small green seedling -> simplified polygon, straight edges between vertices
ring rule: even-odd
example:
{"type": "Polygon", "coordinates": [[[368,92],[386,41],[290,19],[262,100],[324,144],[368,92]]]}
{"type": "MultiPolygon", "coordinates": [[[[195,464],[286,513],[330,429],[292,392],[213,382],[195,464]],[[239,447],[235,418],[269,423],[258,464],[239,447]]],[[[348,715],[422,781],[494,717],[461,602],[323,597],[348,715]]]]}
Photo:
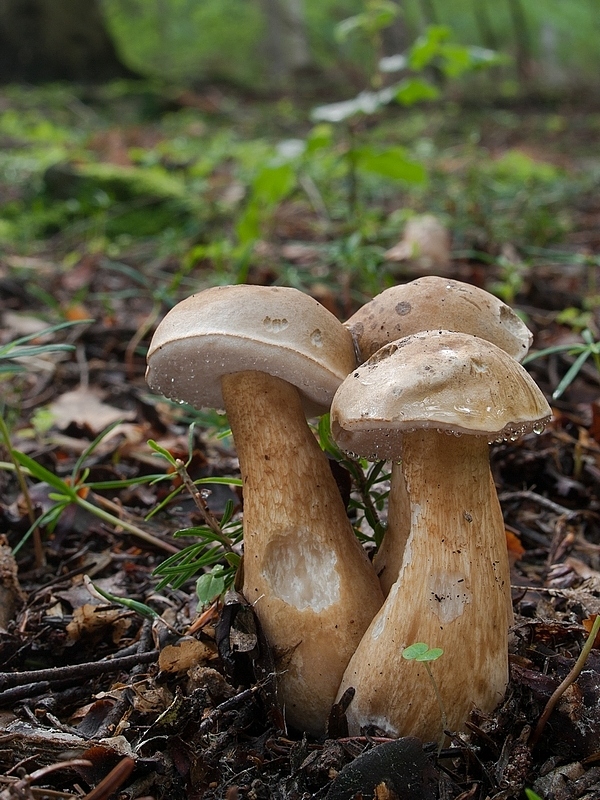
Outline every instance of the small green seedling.
{"type": "Polygon", "coordinates": [[[418,642],[405,648],[402,652],[402,657],[407,660],[423,663],[433,687],[440,710],[442,725],[442,731],[438,749],[438,753],[441,751],[445,737],[445,731],[447,727],[447,720],[446,711],[436,682],[430,667],[430,663],[440,658],[444,652],[442,648],[430,648],[429,645],[423,642],[418,642]]]}
{"type": "Polygon", "coordinates": [[[161,617],[156,611],[146,604],[126,597],[117,596],[102,589],[97,585],[92,582],[88,575],[83,575],[84,583],[90,594],[98,599],[107,601],[110,603],[121,606],[140,615],[142,617],[154,620],[161,617]]]}
{"type": "Polygon", "coordinates": [[[543,798],[535,792],[529,788],[525,788],[525,792],[527,799],[528,800],[543,800],[543,798]]]}
{"type": "Polygon", "coordinates": [[[228,575],[225,567],[221,564],[217,564],[208,572],[203,574],[197,579],[196,586],[196,592],[198,599],[198,611],[201,611],[208,606],[224,593],[227,587],[228,582],[228,575]]]}

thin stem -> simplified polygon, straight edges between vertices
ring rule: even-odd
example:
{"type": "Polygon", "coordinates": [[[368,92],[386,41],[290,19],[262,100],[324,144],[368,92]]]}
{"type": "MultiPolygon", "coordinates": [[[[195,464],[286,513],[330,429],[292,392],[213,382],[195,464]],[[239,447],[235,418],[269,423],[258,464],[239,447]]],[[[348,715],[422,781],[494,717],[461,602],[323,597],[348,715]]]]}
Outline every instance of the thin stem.
{"type": "MultiPolygon", "coordinates": [[[[33,526],[36,520],[35,512],[33,506],[29,489],[20,465],[14,454],[10,438],[9,432],[3,417],[0,414],[0,433],[4,440],[7,451],[15,472],[25,503],[30,524],[33,526]]],[[[36,526],[33,530],[34,555],[36,568],[41,568],[46,564],[45,554],[41,537],[39,526],[36,526]]]]}
{"type": "Polygon", "coordinates": [[[445,738],[445,732],[448,726],[447,723],[447,717],[444,704],[436,682],[431,670],[430,664],[426,661],[423,662],[426,669],[433,687],[438,704],[441,712],[442,730],[441,736],[438,748],[438,756],[442,749],[445,738]]]}
{"type": "Polygon", "coordinates": [[[117,517],[103,510],[97,506],[78,496],[77,495],[76,503],[100,519],[115,527],[120,527],[128,532],[145,541],[161,549],[171,553],[178,553],[181,551],[175,546],[163,541],[133,524],[117,517]]]}
{"type": "Polygon", "coordinates": [[[370,490],[373,484],[366,477],[361,467],[357,463],[357,469],[353,472],[353,476],[364,507],[365,517],[373,529],[374,533],[375,543],[379,546],[384,535],[385,529],[380,520],[379,513],[374,503],[372,494],[370,490]]]}
{"type": "Polygon", "coordinates": [[[541,715],[529,741],[529,746],[532,750],[537,743],[550,716],[555,707],[562,696],[568,688],[579,676],[594,645],[596,637],[600,629],[600,615],[597,615],[588,636],[579,656],[571,670],[550,697],[541,715]]]}
{"type": "Polygon", "coordinates": [[[191,496],[200,512],[206,524],[215,535],[218,540],[228,552],[233,552],[233,541],[224,534],[218,521],[209,508],[201,492],[193,482],[182,460],[176,459],[175,461],[177,472],[191,496]]]}

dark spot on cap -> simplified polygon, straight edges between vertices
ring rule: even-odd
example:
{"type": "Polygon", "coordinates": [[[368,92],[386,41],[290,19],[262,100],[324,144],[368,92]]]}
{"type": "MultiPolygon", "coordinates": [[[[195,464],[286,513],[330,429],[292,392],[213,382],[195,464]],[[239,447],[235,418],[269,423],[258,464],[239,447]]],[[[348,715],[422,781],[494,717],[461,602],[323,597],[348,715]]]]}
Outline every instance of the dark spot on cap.
{"type": "Polygon", "coordinates": [[[396,305],[395,310],[398,315],[403,316],[409,313],[413,309],[410,303],[406,301],[402,301],[396,305]]]}

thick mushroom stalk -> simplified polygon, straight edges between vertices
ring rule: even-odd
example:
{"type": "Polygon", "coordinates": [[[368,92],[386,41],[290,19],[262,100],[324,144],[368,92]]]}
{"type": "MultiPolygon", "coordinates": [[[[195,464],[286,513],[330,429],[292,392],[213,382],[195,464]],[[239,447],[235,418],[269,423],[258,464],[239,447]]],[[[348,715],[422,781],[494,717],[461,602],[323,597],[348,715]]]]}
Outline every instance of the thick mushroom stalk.
{"type": "Polygon", "coordinates": [[[188,298],[175,306],[158,326],[149,350],[147,379],[150,386],[168,396],[201,407],[225,408],[232,428],[244,484],[244,591],[275,649],[279,696],[289,724],[318,736],[324,734],[328,715],[344,670],[364,631],[384,600],[373,567],[355,537],[326,458],[307,423],[306,414],[325,413],[339,384],[356,363],[350,332],[316,300],[292,288],[237,285],[210,289],[188,298]]]}
{"type": "Polygon", "coordinates": [[[344,670],[361,637],[383,601],[376,576],[347,519],[345,509],[326,457],[307,425],[297,390],[282,379],[248,370],[222,378],[223,397],[238,452],[244,492],[244,595],[254,606],[275,655],[280,696],[288,722],[298,728],[322,734],[344,670]]]}
{"type": "Polygon", "coordinates": [[[442,720],[435,691],[422,664],[401,660],[402,649],[419,641],[444,650],[442,658],[431,666],[450,728],[460,730],[473,706],[490,712],[502,697],[507,683],[507,635],[512,614],[509,574],[504,525],[489,465],[489,440],[515,438],[527,431],[541,431],[551,412],[545,398],[526,371],[503,350],[477,337],[445,331],[425,331],[385,346],[347,377],[336,393],[331,410],[332,434],[342,448],[370,458],[394,460],[393,474],[401,470],[402,478],[393,476],[392,486],[400,486],[402,502],[406,502],[410,526],[397,579],[350,661],[341,684],[339,695],[352,686],[357,691],[348,711],[350,732],[355,734],[371,723],[393,735],[439,739],[442,720]]]}
{"type": "Polygon", "coordinates": [[[449,729],[460,730],[473,706],[490,712],[502,700],[508,680],[508,632],[506,604],[510,581],[503,520],[489,466],[489,447],[485,437],[465,436],[458,440],[432,429],[403,435],[402,470],[409,498],[411,528],[398,578],[384,606],[360,644],[344,676],[340,692],[353,685],[358,691],[347,712],[351,734],[358,734],[362,726],[375,724],[394,736],[414,735],[425,740],[439,740],[442,729],[441,713],[431,681],[423,665],[401,659],[402,649],[420,640],[444,650],[444,655],[430,666],[444,705],[449,729]]]}

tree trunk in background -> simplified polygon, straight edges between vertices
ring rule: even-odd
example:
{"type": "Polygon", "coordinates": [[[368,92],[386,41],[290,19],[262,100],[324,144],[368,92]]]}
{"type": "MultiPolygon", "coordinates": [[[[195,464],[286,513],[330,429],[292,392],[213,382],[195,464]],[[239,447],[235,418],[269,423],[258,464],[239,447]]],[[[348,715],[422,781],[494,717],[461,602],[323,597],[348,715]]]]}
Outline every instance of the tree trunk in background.
{"type": "Polygon", "coordinates": [[[516,61],[517,75],[520,82],[525,86],[531,77],[533,60],[532,51],[532,41],[528,23],[524,7],[520,0],[508,0],[508,4],[514,32],[515,40],[516,61]]]}
{"type": "Polygon", "coordinates": [[[0,82],[5,83],[13,81],[36,83],[59,80],[93,82],[101,82],[115,78],[136,77],[134,73],[122,64],[106,29],[96,0],[0,0],[0,82]]]}
{"type": "Polygon", "coordinates": [[[486,47],[493,50],[499,50],[498,38],[495,32],[490,18],[489,11],[486,0],[474,0],[473,5],[473,10],[476,23],[482,43],[486,47]]]}
{"type": "Polygon", "coordinates": [[[421,0],[420,4],[421,12],[425,25],[439,25],[439,16],[433,0],[421,0]]]}
{"type": "Polygon", "coordinates": [[[266,19],[266,37],[264,45],[269,77],[273,85],[279,87],[284,86],[295,75],[310,66],[311,59],[306,30],[304,0],[261,0],[263,9],[266,19]]]}

